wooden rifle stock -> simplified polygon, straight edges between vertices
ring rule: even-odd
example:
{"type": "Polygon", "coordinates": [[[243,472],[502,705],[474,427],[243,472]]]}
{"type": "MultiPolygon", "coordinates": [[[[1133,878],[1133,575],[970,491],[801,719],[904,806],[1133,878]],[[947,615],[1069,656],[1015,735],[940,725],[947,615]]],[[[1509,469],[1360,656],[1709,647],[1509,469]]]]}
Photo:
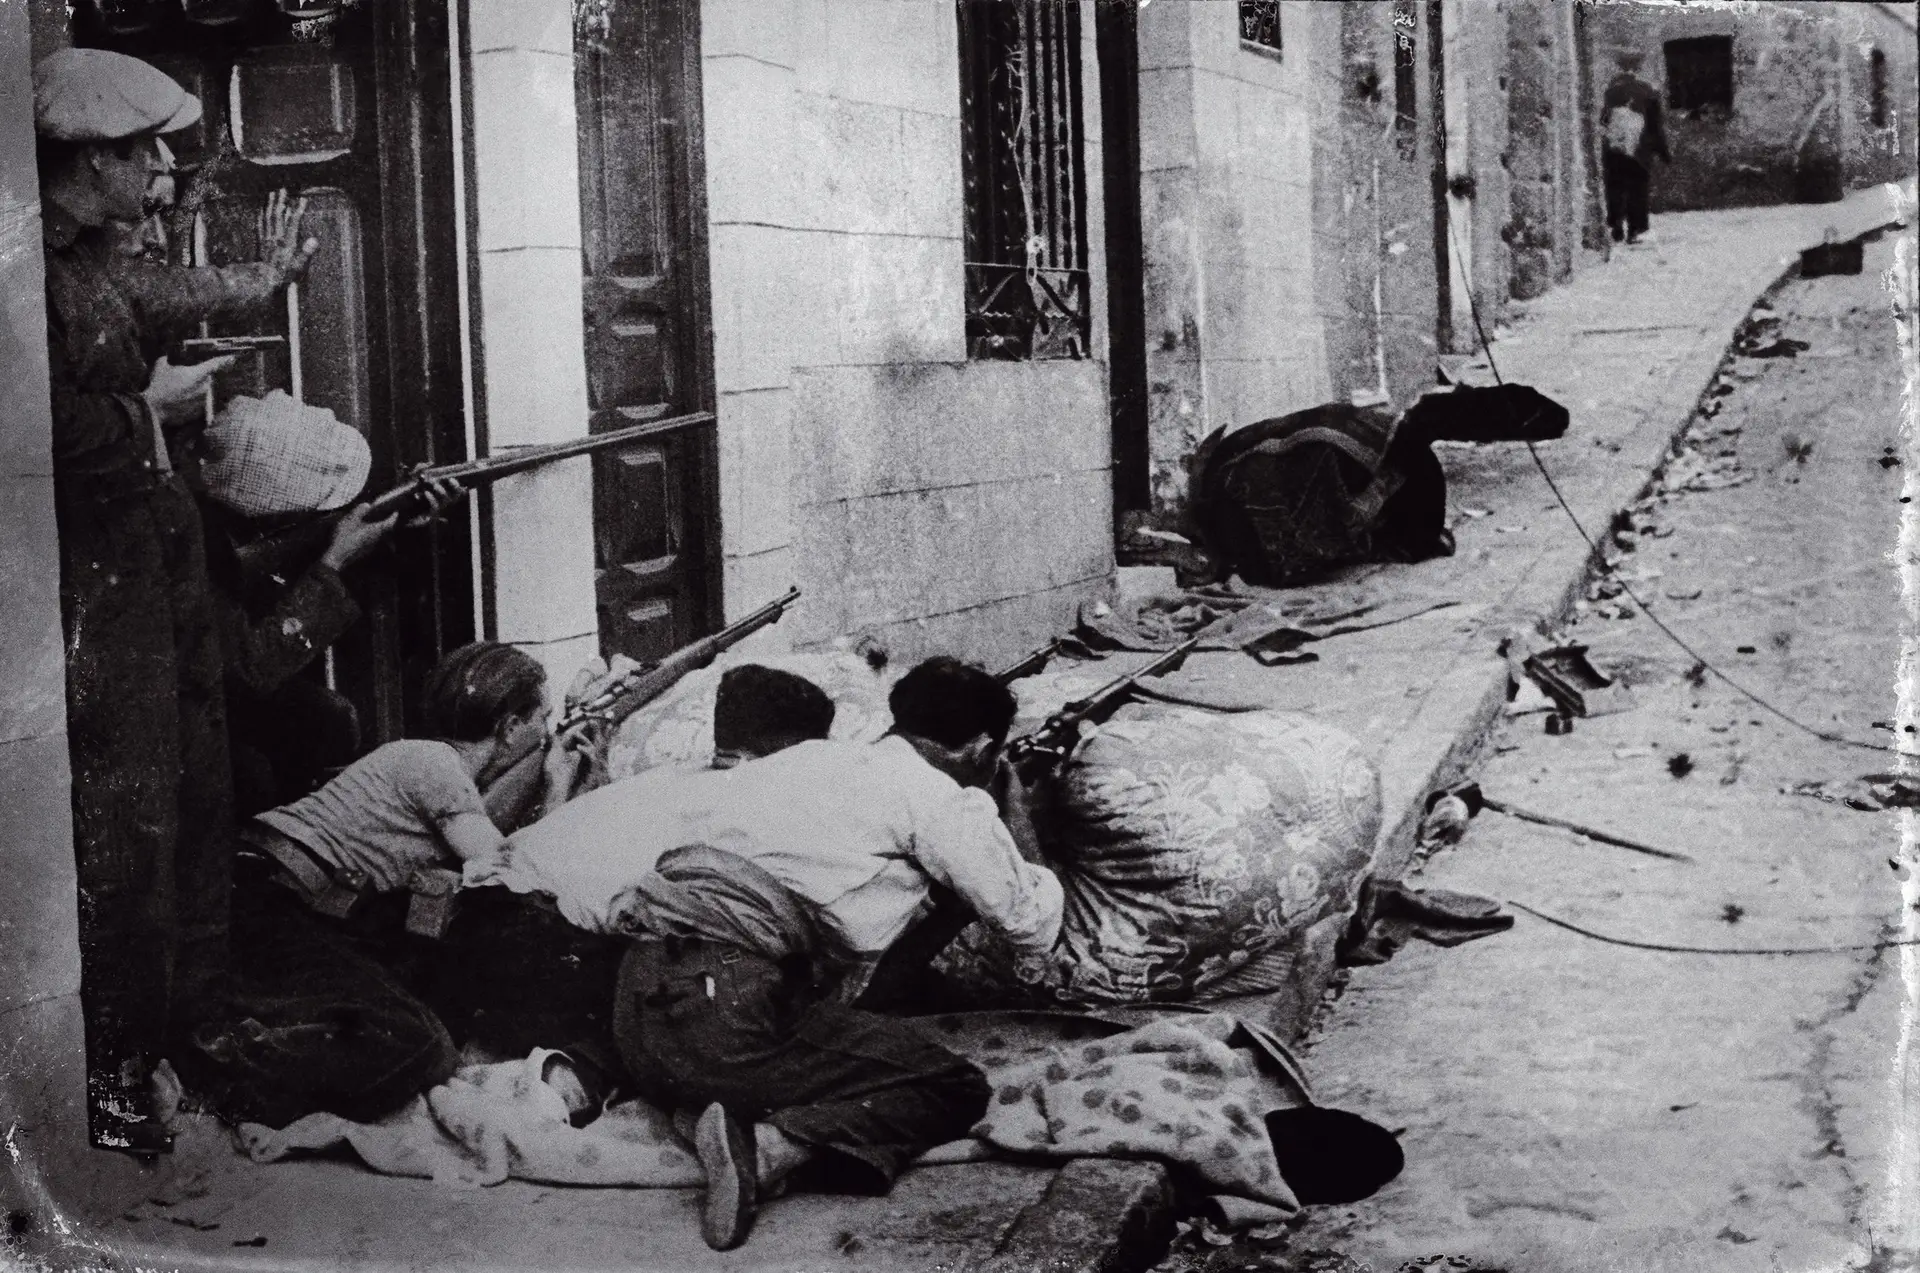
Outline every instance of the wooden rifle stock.
{"type": "MultiPolygon", "coordinates": [[[[692,672],[708,665],[718,656],[756,631],[778,621],[802,593],[796,586],[780,598],[761,607],[721,631],[675,651],[657,663],[643,667],[620,679],[594,696],[565,709],[556,725],[555,735],[589,720],[604,726],[595,742],[595,751],[603,756],[613,728],[692,672]]],[[[543,766],[547,748],[536,747],[487,782],[487,788],[508,791],[524,784],[528,769],[543,766]]],[[[503,823],[518,820],[501,816],[516,811],[496,809],[490,803],[489,811],[504,830],[514,829],[503,823]]]]}
{"type": "Polygon", "coordinates": [[[755,610],[719,632],[673,652],[658,663],[633,672],[594,696],[566,710],[558,722],[559,731],[591,719],[614,726],[694,671],[709,665],[716,657],[755,632],[778,621],[802,593],[796,586],[783,596],[755,610]]]}
{"type": "Polygon", "coordinates": [[[1102,723],[1119,707],[1135,684],[1146,677],[1162,675],[1178,668],[1199,644],[1200,636],[1195,636],[1136,670],[1115,678],[1087,696],[1066,704],[1030,733],[1009,741],[1005,754],[1026,779],[1062,763],[1077,742],[1083,725],[1102,723]]]}

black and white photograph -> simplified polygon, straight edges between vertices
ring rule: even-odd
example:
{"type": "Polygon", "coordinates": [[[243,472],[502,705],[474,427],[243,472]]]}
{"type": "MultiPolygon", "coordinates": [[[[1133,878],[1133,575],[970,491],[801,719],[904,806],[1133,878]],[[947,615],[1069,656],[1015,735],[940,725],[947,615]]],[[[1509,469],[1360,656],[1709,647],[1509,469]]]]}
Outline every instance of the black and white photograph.
{"type": "Polygon", "coordinates": [[[1920,1273],[1920,3],[1864,0],[0,0],[0,1271],[559,1273],[1920,1273]]]}

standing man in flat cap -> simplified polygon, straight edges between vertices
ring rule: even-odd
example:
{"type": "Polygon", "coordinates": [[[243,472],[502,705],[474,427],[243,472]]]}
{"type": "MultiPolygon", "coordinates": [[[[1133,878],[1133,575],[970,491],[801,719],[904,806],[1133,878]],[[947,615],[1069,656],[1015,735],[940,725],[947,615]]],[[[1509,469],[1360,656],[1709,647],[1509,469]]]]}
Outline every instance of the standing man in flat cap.
{"type": "Polygon", "coordinates": [[[202,412],[205,385],[230,358],[177,367],[160,354],[165,330],[187,319],[230,317],[265,303],[304,270],[318,242],[299,240],[299,210],[278,196],[270,207],[265,263],[215,272],[140,267],[115,246],[114,230],[142,219],[150,188],[167,166],[157,137],[197,121],[201,104],[162,72],[135,58],[95,49],[66,49],[34,67],[34,99],[43,216],[54,459],[82,952],[82,1003],[87,1033],[89,1132],[94,1145],[138,1153],[165,1152],[171,1141],[152,1115],[148,1076],[168,1045],[198,1019],[220,1012],[232,846],[231,787],[219,645],[208,594],[201,525],[193,498],[173,468],[167,438],[202,412]]]}

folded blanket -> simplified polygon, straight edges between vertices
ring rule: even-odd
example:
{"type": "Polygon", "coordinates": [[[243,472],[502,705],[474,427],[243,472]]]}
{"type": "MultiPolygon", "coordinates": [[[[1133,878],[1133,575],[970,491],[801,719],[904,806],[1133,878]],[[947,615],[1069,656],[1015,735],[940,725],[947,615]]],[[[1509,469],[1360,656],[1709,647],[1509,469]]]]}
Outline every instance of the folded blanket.
{"type": "MultiPolygon", "coordinates": [[[[973,1142],[938,1147],[920,1161],[954,1162],[978,1156],[980,1146],[1030,1157],[1142,1157],[1166,1161],[1208,1193],[1238,1199],[1250,1223],[1292,1214],[1300,1205],[1280,1173],[1264,1120],[1267,1113],[1311,1102],[1296,1061],[1268,1033],[1221,1014],[1182,1013],[1131,1028],[1122,1021],[1055,1012],[962,1013],[920,1020],[930,1034],[983,1068],[995,1091],[985,1117],[972,1129],[973,1142]]],[[[668,1113],[634,1099],[614,1103],[584,1128],[570,1126],[564,1101],[540,1078],[549,1051],[540,1048],[524,1059],[465,1067],[448,1081],[377,1124],[356,1124],[329,1114],[309,1115],[277,1131],[253,1123],[241,1126],[240,1145],[258,1163],[346,1145],[373,1171],[467,1187],[494,1185],[510,1178],[553,1184],[677,1188],[703,1185],[702,1171],[668,1113]]]]}

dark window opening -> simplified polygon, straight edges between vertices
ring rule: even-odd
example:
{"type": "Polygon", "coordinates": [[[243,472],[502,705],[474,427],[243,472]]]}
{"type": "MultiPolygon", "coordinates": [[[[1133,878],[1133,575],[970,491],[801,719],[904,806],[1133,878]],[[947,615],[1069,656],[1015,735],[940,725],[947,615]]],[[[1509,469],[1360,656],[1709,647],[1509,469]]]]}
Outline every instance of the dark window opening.
{"type": "Polygon", "coordinates": [[[1391,11],[1394,45],[1394,100],[1396,133],[1402,155],[1411,157],[1414,150],[1418,115],[1416,44],[1415,36],[1416,19],[1412,0],[1394,0],[1391,11]]]}
{"type": "Polygon", "coordinates": [[[1883,50],[1874,47],[1869,55],[1870,102],[1869,115],[1871,125],[1875,127],[1885,127],[1888,121],[1888,81],[1887,60],[1883,50]]]}
{"type": "Polygon", "coordinates": [[[1664,47],[1667,84],[1667,104],[1671,109],[1685,111],[1708,109],[1732,111],[1734,90],[1733,61],[1733,41],[1731,36],[1708,36],[1667,41],[1664,47]]]}
{"type": "Polygon", "coordinates": [[[965,212],[966,336],[970,358],[1019,360],[1087,357],[1091,333],[1081,95],[1080,21],[1077,3],[1045,0],[1017,3],[958,0],[962,101],[962,165],[965,212]]]}
{"type": "Polygon", "coordinates": [[[1276,52],[1282,51],[1282,43],[1279,5],[1278,0],[1238,0],[1240,38],[1243,42],[1276,52]]]}

